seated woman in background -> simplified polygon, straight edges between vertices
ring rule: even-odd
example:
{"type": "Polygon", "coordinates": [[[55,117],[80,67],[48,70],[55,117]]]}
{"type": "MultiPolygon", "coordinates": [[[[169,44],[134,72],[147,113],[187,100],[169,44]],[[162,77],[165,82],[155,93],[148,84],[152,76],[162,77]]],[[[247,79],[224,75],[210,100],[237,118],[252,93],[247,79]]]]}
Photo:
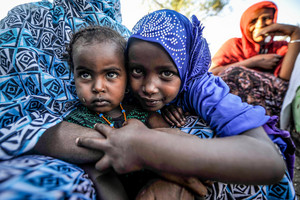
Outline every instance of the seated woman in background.
{"type": "Polygon", "coordinates": [[[232,38],[225,42],[212,59],[212,64],[209,70],[214,74],[220,76],[229,86],[232,93],[237,95],[250,104],[264,106],[268,115],[280,115],[281,107],[283,100],[289,84],[289,80],[294,67],[295,62],[300,50],[300,28],[296,26],[276,23],[278,11],[277,7],[273,2],[267,1],[263,1],[253,5],[246,10],[241,17],[240,26],[242,34],[242,38],[232,38]],[[284,41],[274,41],[273,36],[290,36],[290,42],[284,41]]]}

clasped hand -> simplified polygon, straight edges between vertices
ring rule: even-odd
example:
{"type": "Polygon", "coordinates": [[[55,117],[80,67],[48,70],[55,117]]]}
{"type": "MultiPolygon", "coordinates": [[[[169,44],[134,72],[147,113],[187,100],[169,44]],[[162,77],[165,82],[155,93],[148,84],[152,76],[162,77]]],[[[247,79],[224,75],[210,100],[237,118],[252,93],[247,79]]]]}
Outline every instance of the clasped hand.
{"type": "MultiPolygon", "coordinates": [[[[94,128],[106,138],[78,137],[75,143],[79,146],[95,150],[104,152],[104,156],[96,163],[95,168],[100,171],[103,171],[111,167],[119,174],[127,173],[140,170],[146,167],[147,159],[152,159],[149,155],[151,144],[145,146],[146,143],[140,144],[139,135],[153,134],[143,123],[135,119],[129,119],[122,128],[116,129],[104,124],[96,124],[94,128]],[[143,147],[139,149],[139,145],[143,145],[143,147]],[[143,153],[143,151],[147,151],[149,153],[143,153]]],[[[206,185],[213,184],[208,181],[201,182],[197,177],[188,177],[175,175],[171,173],[157,172],[161,177],[169,181],[176,183],[185,187],[202,197],[206,195],[207,193],[206,185]]]]}

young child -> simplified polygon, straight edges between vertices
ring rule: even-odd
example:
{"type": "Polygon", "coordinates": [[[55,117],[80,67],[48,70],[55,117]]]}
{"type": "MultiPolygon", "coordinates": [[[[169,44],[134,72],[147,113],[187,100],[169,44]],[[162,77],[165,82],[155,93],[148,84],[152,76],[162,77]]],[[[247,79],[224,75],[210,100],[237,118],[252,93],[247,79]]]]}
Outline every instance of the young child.
{"type": "MultiPolygon", "coordinates": [[[[125,67],[125,58],[124,54],[126,43],[125,39],[116,31],[108,27],[96,26],[87,27],[75,33],[70,43],[68,51],[69,55],[69,64],[74,75],[76,91],[81,104],[63,120],[85,126],[93,129],[95,124],[100,123],[107,124],[114,128],[120,128],[124,122],[131,118],[138,119],[144,123],[150,128],[157,128],[170,127],[161,117],[158,113],[152,112],[152,113],[144,111],[137,105],[122,104],[125,94],[127,82],[127,77],[125,67]]],[[[159,177],[157,175],[148,171],[143,171],[117,176],[112,172],[102,174],[98,172],[91,167],[84,165],[83,167],[87,172],[93,181],[100,199],[126,199],[126,193],[130,199],[133,199],[141,188],[151,179],[159,177]]],[[[175,176],[162,176],[176,182],[175,176]]],[[[186,184],[183,186],[195,188],[195,184],[186,184]]],[[[200,181],[193,179],[196,184],[199,190],[200,181]]]]}
{"type": "Polygon", "coordinates": [[[265,126],[269,119],[265,114],[265,110],[259,106],[253,106],[241,102],[240,98],[229,93],[229,88],[221,79],[207,72],[210,61],[210,53],[206,41],[202,36],[202,27],[195,16],[189,21],[186,17],[175,11],[169,10],[159,10],[145,16],[136,24],[129,39],[127,47],[129,77],[131,89],[143,107],[149,111],[157,111],[170,103],[182,107],[184,111],[194,113],[201,117],[216,131],[217,139],[203,140],[168,134],[160,131],[146,129],[143,125],[134,120],[130,120],[125,126],[117,130],[111,130],[108,126],[100,125],[96,127],[107,139],[81,138],[77,140],[77,145],[104,151],[105,155],[96,165],[96,169],[103,170],[110,166],[119,172],[124,173],[143,168],[151,169],[155,171],[168,172],[189,176],[193,176],[216,181],[213,186],[207,199],[218,199],[230,193],[230,197],[240,198],[239,185],[224,185],[220,182],[246,184],[249,188],[241,194],[249,197],[257,195],[266,197],[277,192],[268,186],[275,183],[284,186],[285,194],[274,194],[281,198],[293,199],[295,195],[292,183],[287,172],[282,180],[284,172],[284,163],[273,144],[270,140],[261,126],[265,126]],[[131,151],[123,151],[130,146],[131,151]],[[127,158],[126,162],[123,157],[127,158]]]}

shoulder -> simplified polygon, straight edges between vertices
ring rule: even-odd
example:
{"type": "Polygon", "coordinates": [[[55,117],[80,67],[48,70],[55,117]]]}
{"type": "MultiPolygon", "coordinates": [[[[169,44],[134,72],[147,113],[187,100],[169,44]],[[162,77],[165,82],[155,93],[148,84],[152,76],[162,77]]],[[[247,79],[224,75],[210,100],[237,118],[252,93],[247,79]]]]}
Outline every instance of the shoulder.
{"type": "Polygon", "coordinates": [[[126,104],[128,105],[123,105],[125,109],[126,114],[128,119],[137,119],[143,122],[144,123],[146,123],[149,116],[149,113],[147,111],[143,110],[141,106],[140,105],[126,104]]]}
{"type": "Polygon", "coordinates": [[[224,43],[223,44],[221,47],[222,48],[229,46],[235,46],[241,44],[242,42],[241,38],[231,38],[229,39],[224,43]]]}
{"type": "Polygon", "coordinates": [[[81,104],[77,106],[75,110],[74,110],[68,115],[64,118],[64,122],[65,121],[73,123],[86,127],[93,128],[94,123],[98,123],[100,118],[99,119],[98,115],[92,112],[86,107],[81,104]]]}

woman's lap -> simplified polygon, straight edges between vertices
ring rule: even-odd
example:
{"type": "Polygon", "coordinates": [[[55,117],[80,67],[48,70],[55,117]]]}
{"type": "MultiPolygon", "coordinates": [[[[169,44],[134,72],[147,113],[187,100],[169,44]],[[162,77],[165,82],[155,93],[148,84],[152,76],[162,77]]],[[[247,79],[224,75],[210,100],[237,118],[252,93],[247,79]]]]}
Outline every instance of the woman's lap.
{"type": "Polygon", "coordinates": [[[288,81],[281,79],[276,77],[272,74],[249,69],[245,67],[229,67],[219,74],[219,75],[228,85],[230,88],[230,92],[241,97],[242,101],[246,102],[253,105],[260,105],[264,107],[268,115],[273,115],[280,116],[281,107],[283,102],[284,97],[288,87],[288,81]]]}

